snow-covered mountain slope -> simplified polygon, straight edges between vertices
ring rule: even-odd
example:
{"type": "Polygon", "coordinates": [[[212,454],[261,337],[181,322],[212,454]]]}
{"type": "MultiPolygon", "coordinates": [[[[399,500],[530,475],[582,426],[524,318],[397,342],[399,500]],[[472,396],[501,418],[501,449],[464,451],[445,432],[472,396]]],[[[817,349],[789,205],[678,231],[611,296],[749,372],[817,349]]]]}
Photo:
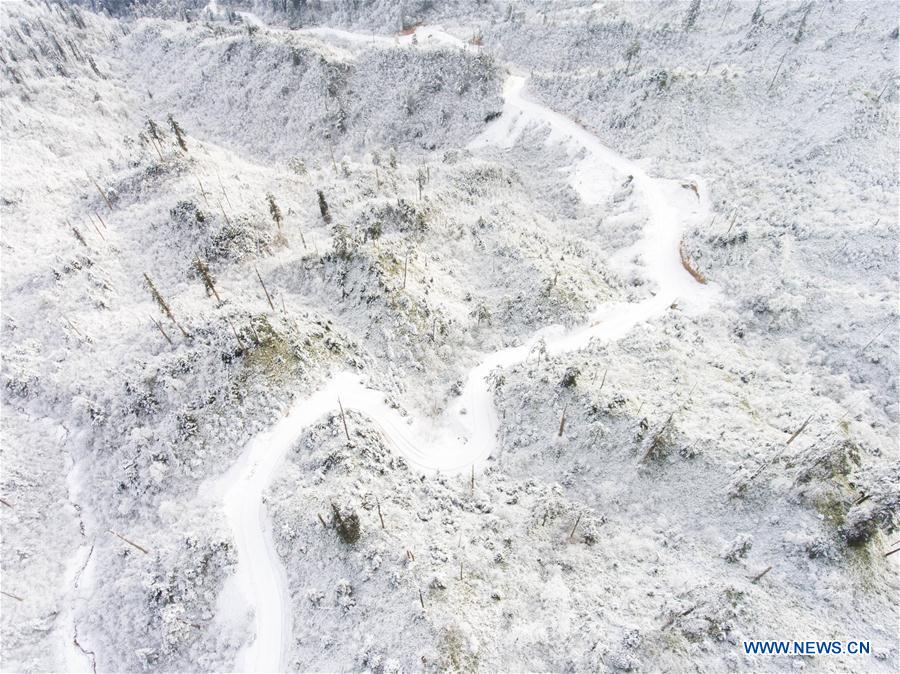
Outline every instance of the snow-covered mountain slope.
{"type": "Polygon", "coordinates": [[[70,4],[27,0],[1,4],[2,284],[2,670],[7,671],[479,671],[896,670],[898,508],[896,302],[896,17],[889,5],[871,4],[862,17],[841,4],[644,3],[112,2],[70,4]],[[746,656],[741,641],[767,638],[870,640],[871,655],[746,656]]]}

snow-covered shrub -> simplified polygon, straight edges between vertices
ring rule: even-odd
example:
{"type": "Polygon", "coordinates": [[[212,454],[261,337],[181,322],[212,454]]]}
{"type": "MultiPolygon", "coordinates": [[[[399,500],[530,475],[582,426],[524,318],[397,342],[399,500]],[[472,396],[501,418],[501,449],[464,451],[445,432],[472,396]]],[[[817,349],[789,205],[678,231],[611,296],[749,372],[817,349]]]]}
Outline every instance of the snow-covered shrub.
{"type": "Polygon", "coordinates": [[[358,514],[354,510],[347,508],[340,508],[336,505],[332,503],[333,521],[333,525],[341,540],[348,545],[353,545],[360,539],[360,522],[358,514]]]}

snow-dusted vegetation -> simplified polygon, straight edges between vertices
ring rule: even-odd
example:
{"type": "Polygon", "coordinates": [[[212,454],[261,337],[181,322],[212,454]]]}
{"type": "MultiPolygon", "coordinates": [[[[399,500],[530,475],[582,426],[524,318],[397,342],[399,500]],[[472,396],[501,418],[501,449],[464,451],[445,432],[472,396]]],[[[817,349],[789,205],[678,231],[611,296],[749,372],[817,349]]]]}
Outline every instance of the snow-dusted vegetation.
{"type": "Polygon", "coordinates": [[[12,0],[0,4],[2,363],[0,502],[2,671],[165,672],[224,671],[897,671],[900,499],[898,380],[897,13],[892,3],[702,0],[645,2],[252,0],[12,0]],[[744,641],[870,641],[869,654],[747,655],[744,641]]]}

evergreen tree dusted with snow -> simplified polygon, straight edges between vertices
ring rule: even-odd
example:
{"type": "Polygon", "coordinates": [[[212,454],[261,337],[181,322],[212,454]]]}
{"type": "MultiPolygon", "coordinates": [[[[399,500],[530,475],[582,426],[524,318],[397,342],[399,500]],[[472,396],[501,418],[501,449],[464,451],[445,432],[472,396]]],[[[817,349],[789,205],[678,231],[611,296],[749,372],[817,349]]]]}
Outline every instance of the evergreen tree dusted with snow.
{"type": "Polygon", "coordinates": [[[701,0],[692,0],[684,20],[683,26],[685,31],[691,30],[694,26],[698,18],[701,5],[701,0]]]}
{"type": "Polygon", "coordinates": [[[162,160],[162,149],[163,135],[160,128],[153,119],[148,119],[146,124],[147,134],[151,143],[156,150],[161,160],[162,160]]]}
{"type": "Polygon", "coordinates": [[[340,223],[336,223],[332,228],[332,235],[334,251],[337,256],[342,259],[348,260],[352,257],[355,246],[354,241],[346,226],[340,223]]]}
{"type": "Polygon", "coordinates": [[[762,6],[762,0],[758,0],[758,2],[753,13],[751,17],[751,25],[755,26],[760,23],[763,19],[762,6]]]}
{"type": "Polygon", "coordinates": [[[187,154],[188,149],[183,129],[180,126],[174,119],[170,113],[168,119],[169,124],[172,129],[180,148],[187,154]]]}
{"type": "Polygon", "coordinates": [[[637,58],[640,52],[641,46],[639,40],[634,40],[629,46],[625,52],[626,64],[626,75],[628,74],[632,61],[637,58]]]}
{"type": "Polygon", "coordinates": [[[283,219],[282,213],[273,196],[270,192],[266,197],[270,213],[278,228],[280,230],[282,225],[283,219]]]}
{"type": "Polygon", "coordinates": [[[163,139],[163,135],[161,130],[158,124],[152,119],[147,119],[147,129],[150,136],[157,143],[161,144],[163,139]]]}
{"type": "Polygon", "coordinates": [[[317,190],[318,200],[319,207],[321,215],[323,219],[326,224],[331,224],[331,216],[329,210],[329,208],[322,190],[317,190]]]}
{"type": "Polygon", "coordinates": [[[161,310],[179,330],[186,338],[190,336],[188,332],[184,329],[176,319],[174,313],[169,305],[157,288],[148,274],[144,272],[144,278],[154,300],[161,310]]]}

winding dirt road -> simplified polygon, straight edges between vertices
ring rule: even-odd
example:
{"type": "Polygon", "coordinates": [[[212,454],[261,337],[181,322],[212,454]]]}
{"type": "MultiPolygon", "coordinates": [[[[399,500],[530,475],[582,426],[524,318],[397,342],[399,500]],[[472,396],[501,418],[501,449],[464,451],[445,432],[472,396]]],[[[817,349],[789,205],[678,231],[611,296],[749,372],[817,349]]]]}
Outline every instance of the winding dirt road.
{"type": "MultiPolygon", "coordinates": [[[[469,145],[474,150],[492,145],[511,147],[525,128],[538,125],[550,130],[545,142],[582,156],[568,178],[585,203],[599,204],[630,175],[639,199],[647,206],[649,217],[640,241],[629,251],[641,255],[657,294],[637,303],[606,303],[596,310],[586,325],[568,331],[556,325],[539,330],[525,344],[488,354],[469,374],[462,393],[439,419],[403,417],[385,404],[382,392],[365,387],[355,375],[339,372],[316,394],[297,403],[279,423],[250,442],[236,463],[206,488],[222,502],[234,536],[238,560],[237,571],[232,580],[246,604],[254,608],[255,637],[242,651],[235,666],[239,671],[282,672],[292,631],[290,598],[285,569],[275,549],[271,529],[262,498],[288,450],[305,430],[338,407],[339,397],[345,409],[355,409],[368,417],[380,430],[388,444],[418,469],[427,472],[456,473],[479,467],[495,450],[498,421],[486,377],[491,371],[524,361],[540,339],[545,341],[547,353],[556,354],[583,349],[592,340],[616,341],[635,326],[662,315],[675,300],[700,311],[715,299],[715,287],[699,285],[681,266],[678,249],[684,222],[705,217],[710,207],[701,181],[698,198],[682,188],[682,182],[651,178],[641,167],[604,146],[599,139],[573,121],[523,96],[527,78],[512,73],[505,82],[503,114],[469,145]]],[[[461,40],[436,28],[420,28],[414,43],[411,35],[393,39],[330,29],[302,30],[321,39],[358,45],[379,46],[447,44],[469,49],[461,40]]]]}

